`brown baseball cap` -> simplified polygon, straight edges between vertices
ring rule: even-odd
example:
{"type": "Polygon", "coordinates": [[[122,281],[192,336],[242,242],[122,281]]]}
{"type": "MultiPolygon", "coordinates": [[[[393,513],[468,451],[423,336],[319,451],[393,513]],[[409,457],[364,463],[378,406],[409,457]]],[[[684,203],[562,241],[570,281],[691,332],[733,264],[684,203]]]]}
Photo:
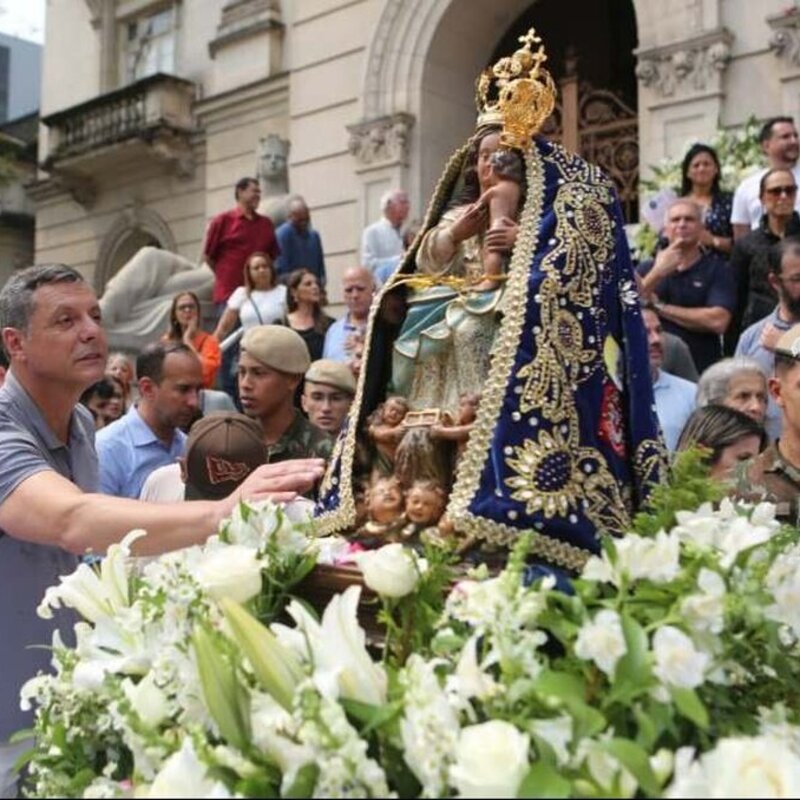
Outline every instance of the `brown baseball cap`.
{"type": "Polygon", "coordinates": [[[268,367],[288,374],[303,375],[309,367],[311,362],[307,346],[300,335],[290,328],[280,325],[260,325],[248,329],[244,334],[241,341],[241,349],[268,367]]]}
{"type": "Polygon", "coordinates": [[[186,469],[185,500],[200,499],[215,500],[226,497],[240,485],[253,470],[267,461],[268,454],[261,425],[243,414],[222,411],[212,413],[197,421],[190,430],[185,453],[186,469]]]}
{"type": "Polygon", "coordinates": [[[781,335],[776,343],[774,352],[782,356],[800,361],[800,323],[790,328],[781,335]]]}
{"type": "Polygon", "coordinates": [[[313,362],[305,374],[305,380],[312,383],[325,384],[351,395],[355,395],[356,387],[355,380],[351,369],[344,363],[330,359],[320,359],[313,362]]]}

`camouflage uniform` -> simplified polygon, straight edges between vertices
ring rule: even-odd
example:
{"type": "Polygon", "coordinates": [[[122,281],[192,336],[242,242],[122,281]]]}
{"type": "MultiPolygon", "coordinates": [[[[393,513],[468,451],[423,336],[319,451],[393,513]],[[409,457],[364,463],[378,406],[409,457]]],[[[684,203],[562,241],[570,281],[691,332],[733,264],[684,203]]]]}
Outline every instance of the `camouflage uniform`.
{"type": "Polygon", "coordinates": [[[299,411],[295,411],[295,417],[292,423],[275,443],[267,446],[268,454],[267,463],[275,463],[288,460],[315,457],[322,458],[327,461],[331,455],[333,447],[333,440],[329,435],[310,423],[299,411]]]}
{"type": "Polygon", "coordinates": [[[766,450],[751,461],[746,471],[746,483],[739,482],[737,493],[749,500],[762,499],[774,503],[776,507],[776,518],[783,522],[797,526],[800,522],[800,469],[787,462],[781,455],[776,442],[769,445],[766,450]]]}

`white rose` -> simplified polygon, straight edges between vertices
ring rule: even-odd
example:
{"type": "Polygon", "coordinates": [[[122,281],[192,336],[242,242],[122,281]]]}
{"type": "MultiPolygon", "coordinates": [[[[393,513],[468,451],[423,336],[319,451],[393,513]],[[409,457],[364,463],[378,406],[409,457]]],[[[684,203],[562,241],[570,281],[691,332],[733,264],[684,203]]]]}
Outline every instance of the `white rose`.
{"type": "Polygon", "coordinates": [[[737,516],[723,531],[718,534],[716,543],[718,548],[723,553],[720,563],[723,568],[728,569],[732,566],[738,555],[745,550],[770,540],[780,527],[777,521],[769,525],[756,525],[745,517],[737,516]]]}
{"type": "Polygon", "coordinates": [[[474,798],[493,798],[516,797],[520,785],[528,771],[529,736],[520,732],[515,726],[503,720],[491,720],[484,723],[466,727],[461,731],[456,751],[455,763],[450,770],[450,781],[461,797],[474,798]]]}
{"type": "Polygon", "coordinates": [[[199,759],[188,736],[183,742],[181,749],[167,759],[151,785],[147,796],[153,798],[231,798],[230,794],[224,785],[207,777],[207,768],[199,759]]]}
{"type": "Polygon", "coordinates": [[[363,575],[365,584],[374,591],[383,597],[399,598],[411,593],[416,586],[424,562],[418,562],[415,554],[398,543],[393,543],[372,551],[366,551],[356,554],[355,561],[363,575]]]}
{"type": "Polygon", "coordinates": [[[681,605],[681,611],[693,629],[697,631],[720,634],[724,627],[724,618],[726,587],[724,580],[717,572],[703,568],[700,572],[698,578],[698,586],[701,590],[701,594],[692,595],[684,599],[681,605]]]}
{"type": "Polygon", "coordinates": [[[215,599],[229,598],[239,603],[245,603],[261,591],[262,583],[261,571],[262,567],[255,549],[241,545],[229,545],[205,552],[195,571],[195,577],[200,586],[215,599]]]}
{"type": "Polygon", "coordinates": [[[583,625],[579,632],[575,645],[575,654],[581,659],[594,661],[602,671],[612,679],[618,660],[628,652],[622,629],[620,615],[615,611],[606,609],[600,611],[593,620],[583,625]]]}
{"type": "Polygon", "coordinates": [[[705,670],[709,667],[710,656],[696,649],[692,639],[674,626],[663,626],[657,630],[653,638],[653,649],[655,660],[654,674],[666,685],[681,688],[694,688],[703,683],[705,670]]]}
{"type": "Polygon", "coordinates": [[[603,583],[616,583],[617,577],[605,551],[601,556],[590,556],[585,565],[581,575],[581,579],[603,583]]]}
{"type": "Polygon", "coordinates": [[[677,759],[674,779],[665,796],[671,798],[696,797],[749,797],[772,798],[800,797],[800,758],[783,739],[763,736],[751,738],[732,738],[720,740],[715,749],[702,755],[700,759],[687,764],[684,759],[677,759]]]}
{"type": "Polygon", "coordinates": [[[679,558],[680,550],[680,542],[677,537],[667,534],[662,530],[654,537],[643,537],[633,534],[629,534],[616,543],[620,570],[634,580],[645,579],[657,582],[668,582],[674,580],[680,570],[679,558]]]}

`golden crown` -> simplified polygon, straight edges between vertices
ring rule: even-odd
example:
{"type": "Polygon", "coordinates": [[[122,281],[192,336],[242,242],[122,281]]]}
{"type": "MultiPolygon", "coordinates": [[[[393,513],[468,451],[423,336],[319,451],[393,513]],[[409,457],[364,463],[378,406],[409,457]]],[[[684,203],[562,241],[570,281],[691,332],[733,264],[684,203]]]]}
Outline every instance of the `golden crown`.
{"type": "Polygon", "coordinates": [[[542,42],[532,27],[519,41],[524,45],[511,56],[502,58],[480,75],[477,82],[476,103],[478,110],[478,126],[502,125],[501,146],[525,149],[533,135],[539,131],[554,109],[557,90],[551,75],[542,65],[547,59],[542,42]]]}

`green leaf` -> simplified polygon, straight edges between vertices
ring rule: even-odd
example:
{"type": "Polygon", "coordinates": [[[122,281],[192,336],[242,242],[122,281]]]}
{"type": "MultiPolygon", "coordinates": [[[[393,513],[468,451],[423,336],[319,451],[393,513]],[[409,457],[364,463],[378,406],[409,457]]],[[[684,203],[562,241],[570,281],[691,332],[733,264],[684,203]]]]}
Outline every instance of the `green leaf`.
{"type": "Polygon", "coordinates": [[[553,765],[540,761],[532,766],[523,780],[517,792],[517,798],[568,798],[571,794],[571,782],[559,774],[553,765]]]}
{"type": "Polygon", "coordinates": [[[202,691],[206,706],[226,741],[238,748],[244,750],[248,747],[250,740],[250,719],[249,696],[246,689],[239,683],[234,666],[222,654],[217,648],[209,632],[198,626],[195,630],[192,638],[197,658],[198,669],[202,691]]]}
{"type": "Polygon", "coordinates": [[[627,651],[617,664],[615,672],[613,685],[606,699],[605,706],[618,702],[628,703],[635,697],[647,691],[652,682],[652,672],[648,657],[648,636],[642,627],[626,610],[621,613],[621,624],[626,644],[627,651]]]}
{"type": "Polygon", "coordinates": [[[544,670],[537,678],[533,686],[539,694],[559,699],[575,720],[575,726],[574,737],[578,739],[597,734],[606,727],[606,719],[602,713],[585,702],[586,688],[584,681],[578,677],[568,673],[551,670],[544,670]]]}
{"type": "Polygon", "coordinates": [[[661,791],[661,787],[654,774],[650,765],[647,751],[631,740],[619,738],[614,738],[605,744],[606,750],[612,755],[630,772],[646,795],[651,796],[658,796],[661,791]]]}
{"type": "Polygon", "coordinates": [[[709,718],[707,710],[695,691],[691,689],[675,688],[671,688],[670,693],[675,704],[680,713],[703,730],[707,730],[709,726],[709,718]]]}
{"type": "Polygon", "coordinates": [[[279,703],[287,710],[291,710],[295,690],[303,675],[302,667],[297,657],[280,643],[275,635],[238,604],[228,598],[224,598],[220,604],[235,640],[241,648],[250,663],[261,686],[279,703]]]}
{"type": "Polygon", "coordinates": [[[402,712],[402,707],[396,703],[378,706],[347,698],[342,698],[338,701],[348,715],[363,725],[359,733],[363,736],[393,720],[402,712]]]}
{"type": "Polygon", "coordinates": [[[277,786],[264,776],[259,775],[247,778],[237,782],[235,789],[237,796],[264,798],[277,798],[280,796],[277,786]]]}
{"type": "Polygon", "coordinates": [[[295,799],[312,797],[320,771],[318,764],[309,763],[301,767],[298,772],[294,781],[287,791],[281,797],[295,799]]]}
{"type": "Polygon", "coordinates": [[[637,705],[632,709],[638,728],[637,742],[648,751],[653,751],[661,733],[661,729],[656,720],[641,707],[637,705]]]}

